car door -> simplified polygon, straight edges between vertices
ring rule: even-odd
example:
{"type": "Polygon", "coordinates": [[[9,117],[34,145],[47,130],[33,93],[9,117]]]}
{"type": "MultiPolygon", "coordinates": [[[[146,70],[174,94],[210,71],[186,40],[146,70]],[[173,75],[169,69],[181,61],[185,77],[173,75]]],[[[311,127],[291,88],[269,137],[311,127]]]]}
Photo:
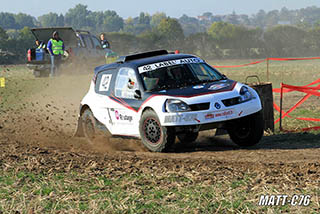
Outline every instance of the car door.
{"type": "Polygon", "coordinates": [[[143,101],[134,97],[135,91],[138,90],[142,90],[137,80],[136,74],[134,70],[131,68],[122,67],[124,68],[120,68],[115,81],[114,89],[114,93],[109,96],[114,101],[113,104],[114,108],[111,109],[111,118],[114,123],[114,130],[113,134],[119,135],[132,136],[139,136],[139,121],[138,108],[142,105],[143,101]]]}
{"type": "Polygon", "coordinates": [[[86,34],[83,34],[82,37],[86,45],[86,57],[87,59],[91,59],[96,57],[96,53],[95,53],[92,41],[90,35],[86,34]]]}
{"type": "Polygon", "coordinates": [[[113,135],[114,122],[112,119],[111,115],[111,111],[114,107],[114,106],[113,102],[109,99],[109,97],[113,90],[111,89],[114,87],[114,83],[116,78],[116,72],[117,72],[116,68],[111,68],[98,73],[96,77],[95,92],[95,103],[92,107],[90,107],[94,109],[95,117],[108,128],[108,129],[113,135]]]}
{"type": "Polygon", "coordinates": [[[78,40],[78,44],[76,50],[73,51],[76,53],[74,53],[79,60],[85,60],[90,59],[90,54],[89,47],[92,47],[92,42],[89,38],[88,40],[87,34],[78,33],[77,35],[79,39],[78,40]]]}
{"type": "Polygon", "coordinates": [[[101,47],[101,44],[99,40],[95,36],[91,35],[91,37],[93,44],[94,49],[93,51],[97,54],[95,54],[98,60],[104,60],[105,58],[106,51],[101,47]]]}

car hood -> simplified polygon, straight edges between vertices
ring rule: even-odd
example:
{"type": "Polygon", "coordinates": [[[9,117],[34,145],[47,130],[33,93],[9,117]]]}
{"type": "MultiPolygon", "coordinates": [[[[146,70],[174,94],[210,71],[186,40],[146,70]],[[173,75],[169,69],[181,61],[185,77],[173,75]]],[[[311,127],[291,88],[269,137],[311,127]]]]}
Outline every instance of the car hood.
{"type": "Polygon", "coordinates": [[[189,97],[214,93],[216,93],[228,91],[232,91],[234,88],[237,82],[232,80],[223,80],[204,84],[200,84],[191,86],[184,87],[176,89],[170,89],[159,91],[158,90],[157,94],[162,95],[174,96],[181,97],[189,97]]]}
{"type": "Polygon", "coordinates": [[[52,38],[52,35],[54,31],[57,31],[59,34],[60,38],[64,41],[66,47],[67,46],[77,46],[78,40],[77,33],[70,27],[60,27],[56,28],[35,28],[31,29],[31,31],[35,37],[37,39],[46,43],[52,38]]]}

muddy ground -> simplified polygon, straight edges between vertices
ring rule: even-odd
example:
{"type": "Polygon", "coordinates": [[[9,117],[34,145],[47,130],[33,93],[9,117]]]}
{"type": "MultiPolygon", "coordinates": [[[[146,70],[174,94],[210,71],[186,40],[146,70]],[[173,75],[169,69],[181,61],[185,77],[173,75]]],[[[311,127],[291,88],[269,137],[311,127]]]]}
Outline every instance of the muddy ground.
{"type": "MultiPolygon", "coordinates": [[[[226,179],[245,172],[249,172],[261,175],[257,185],[261,186],[288,184],[284,191],[304,188],[308,185],[319,186],[320,165],[320,136],[317,132],[309,133],[302,133],[266,134],[258,145],[247,149],[240,148],[231,142],[228,136],[214,137],[214,131],[207,131],[201,134],[197,141],[187,147],[177,142],[173,151],[166,153],[150,153],[141,144],[139,140],[117,139],[102,140],[93,145],[89,144],[83,139],[73,137],[76,125],[79,103],[88,88],[91,75],[63,75],[47,82],[43,81],[45,85],[42,90],[29,95],[19,101],[13,107],[1,112],[0,127],[0,162],[3,168],[15,162],[20,162],[24,160],[34,160],[28,168],[38,170],[51,170],[84,169],[94,162],[94,167],[102,169],[108,168],[112,171],[118,171],[130,173],[135,170],[146,170],[147,173],[151,173],[153,167],[156,173],[162,173],[167,170],[182,168],[187,171],[197,174],[199,182],[205,182],[209,175],[213,180],[226,179]]],[[[39,79],[39,85],[43,80],[39,79]]]]}

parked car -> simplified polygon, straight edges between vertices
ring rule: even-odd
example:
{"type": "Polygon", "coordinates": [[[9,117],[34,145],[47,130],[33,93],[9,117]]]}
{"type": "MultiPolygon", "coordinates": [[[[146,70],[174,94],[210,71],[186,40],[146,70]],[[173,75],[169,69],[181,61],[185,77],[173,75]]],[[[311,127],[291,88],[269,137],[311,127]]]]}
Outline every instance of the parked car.
{"type": "Polygon", "coordinates": [[[140,138],[145,147],[154,152],[160,152],[168,150],[175,140],[176,136],[183,143],[193,142],[197,139],[199,131],[219,128],[227,130],[233,142],[241,146],[251,146],[259,142],[263,134],[263,122],[260,99],[255,90],[244,84],[229,79],[198,57],[187,54],[169,54],[165,49],[122,57],[115,63],[101,66],[96,68],[89,90],[81,102],[76,136],[85,136],[89,142],[93,142],[97,134],[103,132],[109,137],[120,136],[140,138]]]}
{"type": "MultiPolygon", "coordinates": [[[[104,63],[106,54],[111,51],[109,47],[105,49],[102,48],[99,39],[88,31],[76,30],[70,27],[56,27],[52,28],[35,28],[31,29],[32,34],[34,35],[35,39],[47,44],[51,37],[54,31],[58,31],[60,36],[64,42],[65,48],[65,53],[63,59],[63,64],[72,64],[76,65],[79,63],[89,65],[87,64],[98,65],[104,63]]],[[[46,48],[30,48],[27,53],[27,65],[29,69],[31,69],[36,77],[45,77],[49,76],[51,63],[49,54],[46,48]]]]}

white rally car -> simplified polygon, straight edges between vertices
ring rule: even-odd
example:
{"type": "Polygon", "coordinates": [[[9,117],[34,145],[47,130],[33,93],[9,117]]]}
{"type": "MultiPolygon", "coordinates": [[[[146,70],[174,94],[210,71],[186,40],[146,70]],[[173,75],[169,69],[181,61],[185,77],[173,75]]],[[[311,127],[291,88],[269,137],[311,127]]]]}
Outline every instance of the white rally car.
{"type": "Polygon", "coordinates": [[[160,50],[121,57],[116,63],[104,65],[96,68],[95,73],[88,92],[81,102],[76,136],[85,136],[91,143],[98,133],[102,131],[109,136],[121,136],[141,138],[142,142],[149,150],[157,152],[166,151],[175,140],[176,136],[183,144],[195,141],[200,130],[217,129],[226,129],[232,141],[240,146],[250,146],[258,143],[263,134],[263,123],[261,102],[255,90],[246,85],[229,79],[210,66],[203,60],[193,55],[181,54],[171,54],[164,50],[160,50]]]}

